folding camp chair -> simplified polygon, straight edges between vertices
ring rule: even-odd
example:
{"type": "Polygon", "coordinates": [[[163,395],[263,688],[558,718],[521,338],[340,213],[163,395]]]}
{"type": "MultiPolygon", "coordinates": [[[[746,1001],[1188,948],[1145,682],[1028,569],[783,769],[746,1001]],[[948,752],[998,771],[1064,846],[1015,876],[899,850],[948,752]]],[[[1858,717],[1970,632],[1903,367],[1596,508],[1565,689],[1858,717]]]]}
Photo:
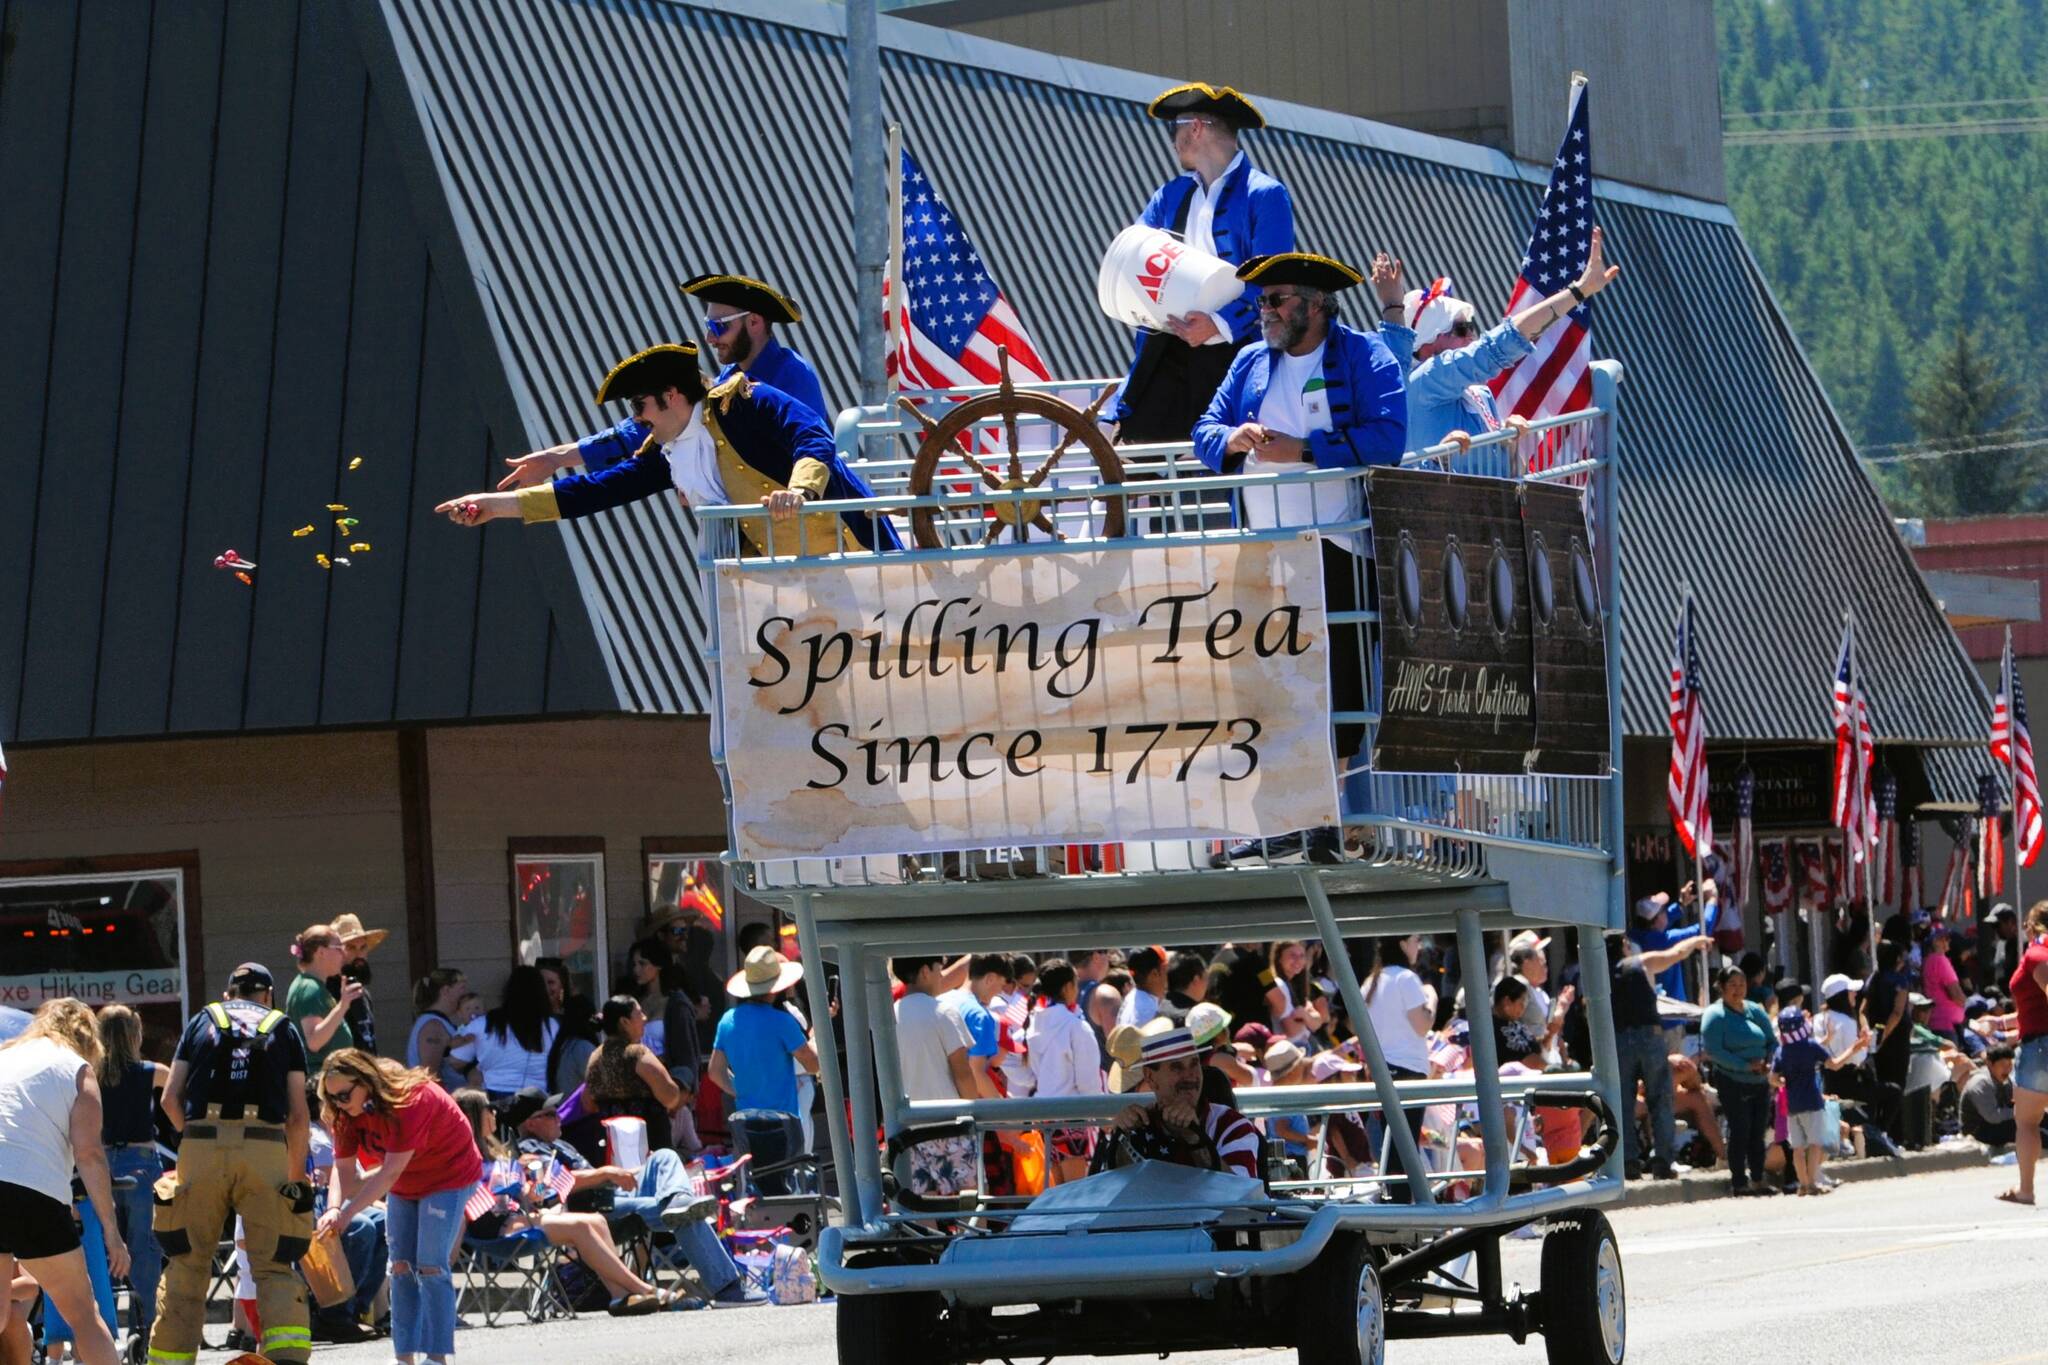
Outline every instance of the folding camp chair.
{"type": "Polygon", "coordinates": [[[787,1242],[808,1249],[815,1247],[819,1233],[839,1203],[822,1193],[821,1160],[803,1150],[801,1125],[795,1115],[765,1110],[738,1110],[730,1116],[735,1151],[746,1160],[730,1203],[730,1226],[740,1229],[788,1228],[787,1242]]]}
{"type": "Polygon", "coordinates": [[[458,1315],[472,1307],[483,1314],[485,1327],[497,1327],[501,1318],[516,1308],[531,1324],[576,1316],[556,1276],[562,1253],[538,1227],[531,1227],[493,1239],[465,1238],[457,1259],[458,1289],[458,1315]]]}

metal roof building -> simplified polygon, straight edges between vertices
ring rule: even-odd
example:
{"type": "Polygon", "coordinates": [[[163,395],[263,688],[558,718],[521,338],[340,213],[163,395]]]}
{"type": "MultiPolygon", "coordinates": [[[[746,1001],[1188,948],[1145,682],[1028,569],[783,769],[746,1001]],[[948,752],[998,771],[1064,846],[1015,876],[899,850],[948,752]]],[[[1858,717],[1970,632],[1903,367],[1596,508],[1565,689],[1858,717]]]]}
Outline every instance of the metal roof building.
{"type": "MultiPolygon", "coordinates": [[[[0,434],[12,496],[0,501],[0,738],[45,741],[601,712],[697,713],[708,697],[685,514],[661,500],[553,530],[458,532],[427,515],[434,502],[490,479],[499,458],[592,429],[594,381],[622,353],[697,330],[675,282],[705,269],[736,269],[774,280],[806,310],[796,335],[835,404],[854,399],[855,298],[841,8],[805,0],[368,0],[250,6],[4,0],[7,76],[0,88],[1,296],[0,434]],[[329,501],[348,504],[373,552],[324,572],[329,501]],[[231,544],[261,565],[251,592],[211,566],[231,544]]],[[[1976,743],[1987,710],[1979,682],[1899,539],[1725,207],[1597,181],[1594,195],[1622,281],[1596,305],[1595,348],[1624,360],[1627,731],[1664,734],[1662,663],[1684,585],[1700,598],[1714,737],[1766,744],[1828,738],[1827,688],[1844,607],[1855,610],[1881,738],[1936,747],[1976,743]]],[[[1129,339],[1092,301],[1099,252],[1171,169],[1163,138],[1142,110],[1163,80],[884,19],[884,109],[963,220],[1057,373],[1117,373],[1129,339]]],[[[1246,139],[1251,158],[1291,186],[1302,244],[1356,263],[1391,249],[1419,276],[1449,273],[1484,309],[1504,299],[1546,172],[1469,145],[1262,99],[1271,127],[1246,139]]]]}

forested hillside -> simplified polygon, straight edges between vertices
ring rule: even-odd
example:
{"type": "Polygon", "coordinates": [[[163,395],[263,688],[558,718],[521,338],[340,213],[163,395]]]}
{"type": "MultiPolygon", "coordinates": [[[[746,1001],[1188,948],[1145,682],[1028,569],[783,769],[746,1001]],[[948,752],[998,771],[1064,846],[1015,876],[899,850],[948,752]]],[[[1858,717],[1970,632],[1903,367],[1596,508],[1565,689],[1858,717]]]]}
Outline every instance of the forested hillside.
{"type": "Polygon", "coordinates": [[[1902,515],[1956,515],[2048,507],[2048,161],[2048,0],[1716,0],[1730,205],[1849,428],[1902,515]],[[1962,447],[1970,453],[1933,459],[1896,459],[1913,452],[1962,447]]]}

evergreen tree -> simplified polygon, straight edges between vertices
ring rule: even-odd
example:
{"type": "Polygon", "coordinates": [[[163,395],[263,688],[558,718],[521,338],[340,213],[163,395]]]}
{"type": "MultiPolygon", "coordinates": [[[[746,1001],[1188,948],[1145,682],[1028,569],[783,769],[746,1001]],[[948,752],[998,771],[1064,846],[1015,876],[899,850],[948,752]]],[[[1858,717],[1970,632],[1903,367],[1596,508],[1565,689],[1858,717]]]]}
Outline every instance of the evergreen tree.
{"type": "Polygon", "coordinates": [[[2039,462],[2026,450],[1997,449],[2011,444],[2018,423],[2017,391],[1991,358],[1972,343],[1969,331],[1957,328],[1951,344],[1911,392],[1910,415],[1913,428],[1929,450],[1968,452],[1973,447],[1990,447],[1984,455],[1961,453],[1903,461],[1905,486],[1913,493],[1917,515],[1974,516],[2008,513],[2029,505],[2040,481],[2039,462]]]}

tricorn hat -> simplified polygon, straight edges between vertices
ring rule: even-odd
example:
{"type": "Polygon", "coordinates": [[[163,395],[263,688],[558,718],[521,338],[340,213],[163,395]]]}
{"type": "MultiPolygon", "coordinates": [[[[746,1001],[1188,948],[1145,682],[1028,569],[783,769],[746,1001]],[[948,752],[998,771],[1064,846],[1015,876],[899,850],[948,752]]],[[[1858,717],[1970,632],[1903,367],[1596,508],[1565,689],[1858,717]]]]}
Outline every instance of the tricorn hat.
{"type": "Polygon", "coordinates": [[[1364,277],[1351,267],[1328,257],[1306,252],[1291,252],[1251,257],[1236,270],[1238,279],[1264,287],[1279,285],[1296,285],[1334,293],[1361,283],[1364,277]]]}
{"type": "Polygon", "coordinates": [[[1228,86],[1216,87],[1203,82],[1192,82],[1176,86],[1157,96],[1148,107],[1148,114],[1153,118],[1168,119],[1185,114],[1211,114],[1237,129],[1265,127],[1265,118],[1249,99],[1228,86]]]}
{"type": "Polygon", "coordinates": [[[737,309],[756,314],[773,323],[794,324],[803,319],[796,303],[764,282],[745,276],[730,274],[701,274],[680,285],[682,292],[707,303],[722,303],[737,309]]]}
{"type": "Polygon", "coordinates": [[[660,344],[638,352],[615,365],[602,380],[596,394],[598,404],[634,398],[675,387],[692,398],[702,397],[704,384],[698,360],[698,349],[692,342],[660,344]]]}

